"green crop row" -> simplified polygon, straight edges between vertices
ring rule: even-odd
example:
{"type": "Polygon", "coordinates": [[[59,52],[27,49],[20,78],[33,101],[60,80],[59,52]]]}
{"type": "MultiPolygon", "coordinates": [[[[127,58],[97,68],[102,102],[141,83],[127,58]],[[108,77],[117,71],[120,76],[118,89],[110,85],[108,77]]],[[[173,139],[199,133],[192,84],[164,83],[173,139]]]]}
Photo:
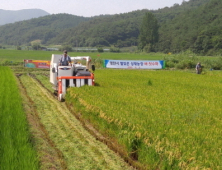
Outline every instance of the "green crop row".
{"type": "Polygon", "coordinates": [[[218,169],[222,169],[222,142],[221,138],[222,128],[222,102],[221,98],[222,94],[222,73],[217,71],[213,72],[208,72],[203,75],[199,75],[192,73],[177,71],[168,71],[160,70],[156,71],[144,70],[117,70],[105,69],[97,70],[95,75],[96,87],[85,86],[80,88],[69,88],[66,98],[66,101],[73,104],[76,109],[81,112],[84,118],[89,120],[103,133],[117,139],[119,143],[127,150],[129,156],[135,158],[149,169],[192,169],[190,168],[202,169],[207,168],[218,169]]]}
{"type": "Polygon", "coordinates": [[[11,70],[7,67],[0,66],[0,73],[1,77],[0,86],[0,141],[0,169],[5,170],[10,170],[14,169],[23,170],[33,170],[38,169],[38,163],[36,154],[30,141],[31,139],[29,133],[28,126],[26,118],[21,101],[21,99],[17,85],[16,80],[11,70]]]}

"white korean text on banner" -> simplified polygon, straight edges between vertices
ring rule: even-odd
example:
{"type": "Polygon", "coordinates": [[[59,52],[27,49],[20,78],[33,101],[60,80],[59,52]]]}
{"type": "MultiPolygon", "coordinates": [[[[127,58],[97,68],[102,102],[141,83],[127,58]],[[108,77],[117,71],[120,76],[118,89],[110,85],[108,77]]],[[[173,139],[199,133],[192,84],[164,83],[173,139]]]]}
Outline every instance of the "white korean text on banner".
{"type": "Polygon", "coordinates": [[[163,60],[146,60],[148,61],[142,60],[104,60],[104,67],[107,68],[112,68],[129,69],[164,69],[165,67],[165,61],[163,60]]]}

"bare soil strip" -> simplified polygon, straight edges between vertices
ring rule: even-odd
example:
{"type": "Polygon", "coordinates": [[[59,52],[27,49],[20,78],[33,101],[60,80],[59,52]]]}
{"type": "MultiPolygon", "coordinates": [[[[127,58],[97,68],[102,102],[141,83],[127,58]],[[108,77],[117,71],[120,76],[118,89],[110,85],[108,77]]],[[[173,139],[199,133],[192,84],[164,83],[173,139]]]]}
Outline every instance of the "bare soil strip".
{"type": "MultiPolygon", "coordinates": [[[[55,158],[51,158],[51,160],[60,160],[54,162],[58,165],[55,165],[53,169],[117,169],[133,169],[129,165],[125,163],[123,159],[122,159],[112,151],[104,144],[95,139],[92,135],[83,128],[81,124],[72,114],[65,105],[65,103],[58,102],[47,90],[39,84],[39,82],[27,75],[21,75],[20,79],[24,87],[27,94],[28,100],[33,106],[28,105],[26,109],[30,108],[31,115],[34,115],[33,121],[40,119],[36,123],[40,131],[42,131],[43,137],[49,146],[54,149],[55,158]]],[[[53,164],[53,161],[50,162],[53,164]]]]}

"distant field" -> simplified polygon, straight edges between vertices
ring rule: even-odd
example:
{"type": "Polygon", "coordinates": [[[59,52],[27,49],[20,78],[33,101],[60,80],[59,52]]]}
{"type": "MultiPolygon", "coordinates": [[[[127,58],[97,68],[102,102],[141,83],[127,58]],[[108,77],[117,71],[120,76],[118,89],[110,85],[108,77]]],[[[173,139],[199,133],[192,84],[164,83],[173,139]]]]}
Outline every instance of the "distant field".
{"type": "MultiPolygon", "coordinates": [[[[168,55],[160,54],[151,54],[153,55],[148,54],[144,54],[128,53],[109,53],[103,52],[105,53],[91,52],[86,53],[82,52],[69,52],[67,53],[71,56],[89,56],[95,59],[97,58],[102,59],[125,59],[129,60],[133,59],[133,60],[137,59],[138,60],[157,59],[159,60],[165,58],[163,57],[168,55]]],[[[14,50],[2,50],[1,48],[0,53],[0,60],[20,61],[22,61],[25,59],[32,59],[49,60],[51,59],[51,55],[54,54],[62,54],[62,52],[58,51],[34,51],[14,50]]]]}
{"type": "MultiPolygon", "coordinates": [[[[179,54],[171,55],[160,53],[148,53],[150,54],[142,53],[114,53],[106,52],[102,53],[94,52],[69,52],[68,54],[71,56],[89,56],[95,60],[108,59],[131,60],[163,60],[167,58],[176,58],[185,57],[189,58],[190,56],[191,55],[185,54],[179,54]]],[[[16,50],[12,50],[0,49],[0,63],[1,63],[6,60],[8,61],[19,62],[23,62],[24,59],[33,59],[46,60],[50,60],[52,54],[62,54],[62,52],[58,51],[34,51],[16,50]]],[[[195,57],[200,59],[200,61],[216,59],[218,58],[217,56],[213,57],[203,56],[197,56],[195,57]]]]}
{"type": "MultiPolygon", "coordinates": [[[[52,52],[53,51],[32,51],[16,50],[2,50],[1,48],[0,53],[0,61],[3,60],[7,60],[12,61],[21,62],[25,59],[35,59],[46,60],[50,60],[52,52]]],[[[54,51],[53,53],[55,53],[54,51]]]]}

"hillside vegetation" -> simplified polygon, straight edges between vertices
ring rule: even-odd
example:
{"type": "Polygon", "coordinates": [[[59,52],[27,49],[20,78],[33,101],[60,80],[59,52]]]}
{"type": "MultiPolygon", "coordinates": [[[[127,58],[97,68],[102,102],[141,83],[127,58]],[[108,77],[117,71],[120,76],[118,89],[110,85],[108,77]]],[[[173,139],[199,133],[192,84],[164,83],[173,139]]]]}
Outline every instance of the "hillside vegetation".
{"type": "Polygon", "coordinates": [[[28,45],[32,40],[40,39],[43,45],[56,44],[69,45],[73,47],[83,47],[110,46],[121,47],[138,46],[138,39],[143,18],[147,12],[152,12],[157,19],[159,26],[159,40],[155,48],[155,52],[172,52],[176,53],[182,51],[191,50],[196,53],[207,54],[221,54],[222,41],[220,29],[222,25],[221,20],[222,16],[221,12],[222,4],[222,0],[191,0],[189,1],[183,1],[182,5],[176,4],[170,8],[166,7],[162,9],[154,10],[141,10],[133,11],[128,13],[112,15],[104,15],[88,18],[65,14],[52,15],[26,21],[6,25],[0,27],[0,44],[19,45],[28,45]]]}
{"type": "Polygon", "coordinates": [[[31,41],[39,39],[43,45],[44,44],[48,42],[48,41],[59,34],[65,29],[76,27],[79,23],[88,20],[88,18],[81,17],[75,16],[68,14],[59,14],[55,15],[49,15],[44,17],[36,18],[30,20],[19,22],[12,24],[8,24],[0,27],[0,43],[2,43],[12,45],[20,45],[24,44],[28,45],[31,41]]]}
{"type": "Polygon", "coordinates": [[[222,48],[222,34],[221,30],[222,24],[222,14],[221,10],[222,6],[222,0],[211,0],[206,3],[202,5],[195,10],[188,10],[175,17],[174,19],[169,21],[162,24],[160,30],[160,39],[158,49],[160,51],[164,51],[168,50],[173,52],[177,52],[185,50],[190,49],[197,53],[208,54],[209,56],[212,52],[217,51],[222,48]]]}

